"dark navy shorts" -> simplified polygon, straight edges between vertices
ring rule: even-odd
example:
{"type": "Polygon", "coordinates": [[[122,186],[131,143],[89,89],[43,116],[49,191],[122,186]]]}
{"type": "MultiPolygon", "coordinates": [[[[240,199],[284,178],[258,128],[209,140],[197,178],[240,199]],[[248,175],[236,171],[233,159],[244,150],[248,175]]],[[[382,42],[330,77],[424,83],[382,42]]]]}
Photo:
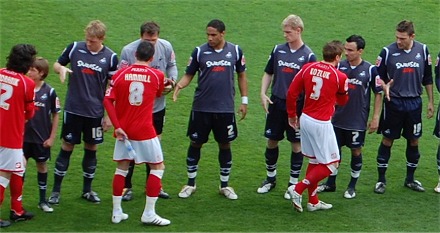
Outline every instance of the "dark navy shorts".
{"type": "Polygon", "coordinates": [[[103,137],[102,118],[93,118],[81,116],[66,112],[64,112],[63,124],[62,127],[61,138],[66,142],[70,144],[81,144],[81,135],[83,134],[82,138],[84,142],[95,145],[96,144],[101,144],[104,138],[103,137]]]}
{"type": "Polygon", "coordinates": [[[238,135],[238,131],[235,117],[235,113],[213,113],[207,112],[191,111],[189,122],[188,126],[187,135],[193,142],[199,144],[207,143],[211,129],[213,133],[216,142],[221,143],[227,143],[233,141],[238,135]]]}
{"type": "Polygon", "coordinates": [[[26,159],[27,161],[29,158],[33,158],[36,162],[45,162],[50,159],[51,153],[51,152],[50,148],[47,148],[43,147],[43,144],[33,143],[24,142],[23,147],[23,152],[26,159]]]}
{"type": "Polygon", "coordinates": [[[266,116],[266,121],[264,135],[266,138],[277,141],[280,141],[284,139],[284,133],[286,133],[287,139],[290,142],[300,142],[300,134],[299,130],[297,131],[290,126],[288,122],[288,117],[286,107],[286,100],[278,98],[274,96],[271,96],[271,101],[274,103],[269,105],[268,109],[268,113],[266,116]]]}
{"type": "Polygon", "coordinates": [[[363,147],[365,141],[366,131],[353,130],[349,130],[336,127],[334,127],[334,129],[339,149],[340,147],[346,146],[351,149],[355,149],[363,147]]]}

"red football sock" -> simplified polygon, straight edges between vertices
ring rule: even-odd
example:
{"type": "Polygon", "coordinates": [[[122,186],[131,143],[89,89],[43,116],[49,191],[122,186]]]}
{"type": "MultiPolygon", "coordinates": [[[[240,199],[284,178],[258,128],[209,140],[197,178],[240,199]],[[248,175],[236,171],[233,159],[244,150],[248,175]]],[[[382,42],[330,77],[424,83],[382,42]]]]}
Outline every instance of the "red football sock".
{"type": "Polygon", "coordinates": [[[123,190],[125,186],[125,177],[119,174],[115,174],[113,180],[113,196],[122,196],[123,190]]]}
{"type": "Polygon", "coordinates": [[[152,197],[158,197],[162,186],[161,183],[161,178],[160,178],[151,172],[147,179],[146,186],[146,192],[147,196],[152,197]]]}
{"type": "Polygon", "coordinates": [[[22,204],[23,183],[23,177],[14,173],[11,175],[10,184],[11,206],[11,210],[12,210],[18,215],[22,215],[24,211],[22,204]]]}
{"type": "Polygon", "coordinates": [[[307,179],[307,175],[317,166],[317,164],[313,164],[309,163],[307,167],[306,173],[306,177],[295,186],[295,191],[299,194],[301,195],[304,191],[310,185],[310,181],[307,179]]]}
{"type": "Polygon", "coordinates": [[[309,202],[313,204],[317,204],[319,200],[317,194],[316,190],[318,183],[319,182],[330,175],[331,173],[330,169],[325,165],[323,164],[319,164],[312,170],[311,170],[309,174],[306,175],[306,178],[309,180],[310,184],[308,188],[309,194],[309,202]]]}

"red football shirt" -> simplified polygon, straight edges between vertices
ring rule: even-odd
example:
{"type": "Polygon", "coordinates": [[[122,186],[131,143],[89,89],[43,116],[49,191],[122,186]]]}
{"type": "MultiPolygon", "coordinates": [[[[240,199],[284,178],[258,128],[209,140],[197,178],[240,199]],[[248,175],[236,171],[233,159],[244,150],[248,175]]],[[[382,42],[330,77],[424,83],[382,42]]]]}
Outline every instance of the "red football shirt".
{"type": "Polygon", "coordinates": [[[0,71],[0,146],[13,149],[17,149],[22,148],[23,144],[25,120],[31,118],[34,114],[34,92],[35,84],[33,80],[21,74],[2,68],[0,71]]]}
{"type": "Polygon", "coordinates": [[[104,100],[104,105],[115,129],[122,128],[126,133],[129,139],[134,140],[145,140],[153,138],[157,135],[153,126],[153,106],[155,98],[161,96],[164,88],[164,75],[162,71],[143,65],[134,64],[126,68],[119,70],[113,77],[109,88],[106,93],[104,100]]]}
{"type": "Polygon", "coordinates": [[[333,115],[335,108],[335,104],[344,105],[348,100],[347,90],[348,90],[347,76],[330,64],[322,62],[315,62],[304,65],[294,78],[289,88],[287,98],[287,110],[289,118],[296,117],[296,101],[301,92],[305,91],[305,100],[302,112],[315,119],[325,121],[330,120],[333,115]]]}

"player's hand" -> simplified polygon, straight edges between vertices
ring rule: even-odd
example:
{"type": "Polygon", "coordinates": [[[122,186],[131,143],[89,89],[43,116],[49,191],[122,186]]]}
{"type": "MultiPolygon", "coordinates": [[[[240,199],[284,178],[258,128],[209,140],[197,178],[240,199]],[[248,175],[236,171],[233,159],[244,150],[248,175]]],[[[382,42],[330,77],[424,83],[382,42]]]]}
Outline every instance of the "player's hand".
{"type": "Polygon", "coordinates": [[[383,80],[379,80],[381,81],[381,85],[383,90],[384,96],[389,102],[390,100],[390,95],[389,97],[390,88],[393,84],[394,80],[392,78],[386,85],[383,80]]]}
{"type": "Polygon", "coordinates": [[[54,142],[55,138],[49,138],[43,142],[43,147],[46,148],[51,148],[54,144],[54,142]]]}
{"type": "Polygon", "coordinates": [[[174,80],[166,78],[165,82],[164,86],[165,85],[164,89],[162,93],[162,95],[166,95],[170,93],[173,89],[174,90],[176,83],[174,80]]]}
{"type": "Polygon", "coordinates": [[[247,104],[241,104],[239,109],[238,114],[240,117],[239,121],[243,120],[246,116],[247,112],[247,104]]]}
{"type": "Polygon", "coordinates": [[[74,72],[70,69],[64,66],[61,66],[61,69],[59,73],[59,76],[61,83],[64,83],[66,78],[67,73],[71,73],[74,72]]]}
{"type": "Polygon", "coordinates": [[[300,128],[298,120],[298,117],[296,116],[292,118],[288,118],[289,124],[290,126],[296,130],[299,130],[300,128]]]}
{"type": "Polygon", "coordinates": [[[377,131],[378,130],[379,120],[377,119],[372,119],[368,124],[368,133],[370,134],[377,131]]]}
{"type": "Polygon", "coordinates": [[[122,141],[126,139],[127,138],[128,138],[127,134],[125,132],[122,128],[117,128],[116,130],[115,128],[115,133],[117,140],[122,141]]]}
{"type": "Polygon", "coordinates": [[[273,103],[269,97],[265,94],[261,94],[261,104],[266,113],[269,113],[268,108],[268,104],[273,104],[273,103]]]}
{"type": "Polygon", "coordinates": [[[428,119],[432,118],[434,114],[434,108],[433,103],[429,102],[431,103],[428,103],[427,116],[428,119]]]}
{"type": "Polygon", "coordinates": [[[113,127],[112,123],[109,117],[107,116],[105,116],[102,123],[102,127],[104,132],[106,132],[113,127]]]}
{"type": "Polygon", "coordinates": [[[177,100],[178,95],[179,95],[181,89],[182,89],[180,85],[178,84],[177,83],[174,89],[173,97],[173,101],[176,102],[177,100]]]}

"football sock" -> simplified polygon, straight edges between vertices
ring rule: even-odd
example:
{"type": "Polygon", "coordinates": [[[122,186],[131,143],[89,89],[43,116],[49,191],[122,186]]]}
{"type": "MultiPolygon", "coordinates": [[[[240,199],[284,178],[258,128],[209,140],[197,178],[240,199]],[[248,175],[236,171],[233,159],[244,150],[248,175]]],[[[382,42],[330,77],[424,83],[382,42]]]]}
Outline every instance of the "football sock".
{"type": "Polygon", "coordinates": [[[439,144],[437,151],[437,165],[438,167],[437,166],[439,176],[440,174],[440,146],[439,144]]]}
{"type": "Polygon", "coordinates": [[[417,167],[420,156],[419,149],[418,151],[418,146],[413,146],[409,145],[409,141],[407,144],[406,152],[407,164],[406,162],[407,170],[407,175],[406,180],[410,182],[413,181],[414,181],[414,174],[417,167]]]}
{"type": "Polygon", "coordinates": [[[90,192],[92,183],[94,177],[97,164],[96,151],[85,149],[84,150],[84,155],[82,163],[83,171],[83,193],[90,192]]]}
{"type": "MultiPolygon", "coordinates": [[[[293,152],[292,150],[291,154],[291,158],[290,163],[291,161],[290,172],[290,177],[295,179],[298,180],[300,174],[303,161],[303,154],[300,152],[293,152]]],[[[289,186],[297,183],[291,183],[292,179],[290,179],[288,186],[289,186]]]]}
{"type": "Polygon", "coordinates": [[[114,196],[113,194],[112,198],[113,208],[113,214],[115,215],[119,215],[123,213],[121,204],[122,198],[122,196],[114,196]]]}
{"type": "Polygon", "coordinates": [[[5,189],[7,188],[9,184],[9,180],[7,178],[0,176],[0,206],[1,208],[4,198],[5,189]]]}
{"type": "MultiPolygon", "coordinates": [[[[304,179],[297,184],[296,183],[295,190],[298,194],[302,194],[305,189],[306,189],[309,184],[309,181],[304,178],[304,179]]],[[[316,166],[317,168],[317,164],[308,163],[308,165],[306,171],[306,178],[308,173],[309,174],[316,166]]]]}
{"type": "Polygon", "coordinates": [[[388,166],[388,162],[390,158],[391,154],[391,147],[387,146],[382,143],[381,143],[378,150],[377,160],[378,180],[380,182],[386,183],[386,181],[385,174],[388,166]]]}
{"type": "Polygon", "coordinates": [[[220,168],[220,175],[221,187],[223,188],[228,186],[229,177],[232,165],[232,154],[231,149],[219,149],[218,160],[219,160],[220,168]]]}
{"type": "Polygon", "coordinates": [[[309,198],[308,202],[314,205],[317,204],[318,204],[319,200],[317,193],[317,189],[318,183],[311,183],[308,187],[308,198],[309,198]]]}
{"type": "Polygon", "coordinates": [[[46,197],[47,181],[47,173],[48,172],[44,173],[37,172],[37,178],[39,190],[40,203],[44,202],[46,201],[46,197]]]}
{"type": "Polygon", "coordinates": [[[116,168],[116,170],[114,174],[112,186],[113,188],[113,196],[122,196],[124,185],[125,187],[125,178],[128,172],[129,171],[126,171],[116,168]]]}
{"type": "Polygon", "coordinates": [[[188,180],[187,185],[191,186],[195,186],[195,181],[197,174],[198,167],[198,163],[200,159],[201,153],[201,148],[195,147],[191,145],[190,145],[188,149],[187,156],[187,161],[186,159],[187,166],[188,180]]]}
{"type": "Polygon", "coordinates": [[[63,179],[67,172],[69,166],[70,158],[72,151],[66,151],[62,149],[61,149],[55,163],[54,176],[54,181],[53,192],[60,192],[61,186],[63,179]]]}
{"type": "Polygon", "coordinates": [[[157,201],[158,197],[151,197],[147,195],[146,198],[146,202],[145,207],[143,213],[143,215],[147,216],[151,216],[156,214],[155,209],[155,205],[157,201]]]}
{"type": "Polygon", "coordinates": [[[24,211],[22,204],[23,183],[23,179],[21,175],[19,175],[16,173],[12,173],[10,183],[10,188],[11,206],[11,210],[13,210],[17,215],[21,215],[24,211]]]}
{"type": "Polygon", "coordinates": [[[151,170],[150,175],[147,180],[146,183],[146,192],[147,196],[152,197],[158,197],[161,189],[162,188],[161,179],[164,173],[164,170],[151,170]]]}
{"type": "MultiPolygon", "coordinates": [[[[135,163],[134,161],[131,161],[129,167],[127,175],[125,177],[125,188],[132,188],[132,176],[134,171],[135,163]]],[[[145,165],[148,167],[148,164],[145,165]]]]}
{"type": "Polygon", "coordinates": [[[352,155],[351,162],[351,178],[348,187],[353,188],[355,188],[355,186],[360,175],[362,167],[362,152],[359,156],[352,155]]]}
{"type": "Polygon", "coordinates": [[[279,155],[279,147],[276,147],[271,149],[267,148],[266,147],[265,156],[266,166],[267,176],[267,180],[270,182],[274,182],[276,179],[276,174],[277,162],[279,155]]]}
{"type": "Polygon", "coordinates": [[[309,187],[313,188],[314,187],[315,187],[315,191],[317,185],[319,181],[329,176],[331,173],[330,169],[325,165],[321,164],[317,164],[313,166],[312,166],[310,170],[308,171],[304,180],[296,185],[295,190],[298,194],[302,194],[305,189],[309,187]]]}

